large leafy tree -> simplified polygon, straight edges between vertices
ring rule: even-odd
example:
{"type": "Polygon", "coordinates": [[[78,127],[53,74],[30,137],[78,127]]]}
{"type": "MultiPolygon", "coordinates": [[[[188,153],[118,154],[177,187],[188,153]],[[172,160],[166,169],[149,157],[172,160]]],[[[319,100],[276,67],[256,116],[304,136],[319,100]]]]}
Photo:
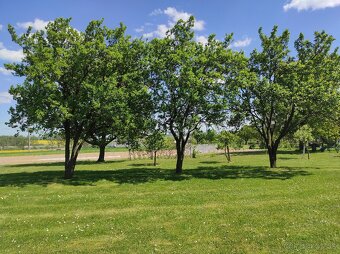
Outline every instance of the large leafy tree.
{"type": "MultiPolygon", "coordinates": [[[[31,27],[24,35],[18,36],[13,27],[9,26],[13,41],[22,47],[25,56],[21,63],[5,65],[7,69],[13,70],[17,75],[25,78],[22,84],[11,87],[10,92],[16,101],[16,106],[10,109],[11,117],[8,125],[13,126],[19,125],[23,131],[29,127],[38,130],[43,130],[49,133],[62,135],[65,139],[65,177],[70,179],[73,175],[78,154],[93,125],[94,113],[97,112],[96,104],[103,93],[111,93],[108,81],[100,84],[106,87],[99,88],[97,83],[92,81],[99,76],[97,64],[103,56],[100,48],[104,46],[102,35],[98,33],[98,23],[92,21],[84,32],[80,32],[70,26],[70,19],[59,18],[47,25],[46,31],[39,31],[32,33],[31,27]]],[[[115,35],[110,37],[108,32],[107,40],[115,39],[115,35]]]]}
{"type": "Polygon", "coordinates": [[[286,29],[281,35],[277,34],[277,29],[276,25],[268,36],[263,33],[260,27],[259,34],[261,41],[262,51],[254,50],[251,54],[249,61],[249,68],[251,73],[247,75],[247,81],[243,79],[240,94],[241,109],[246,111],[249,118],[265,142],[268,151],[270,162],[270,167],[276,167],[276,156],[278,147],[281,141],[286,135],[294,133],[299,127],[317,119],[327,117],[337,104],[339,93],[339,59],[337,50],[331,51],[332,43],[334,38],[324,32],[316,32],[313,43],[304,39],[302,33],[295,42],[295,48],[297,53],[295,57],[290,56],[288,45],[289,41],[289,33],[286,29]]]}
{"type": "Polygon", "coordinates": [[[167,32],[167,36],[162,39],[154,39],[151,43],[151,88],[153,99],[155,106],[155,115],[161,126],[171,133],[175,139],[177,155],[176,173],[181,173],[184,159],[185,147],[191,134],[203,124],[219,123],[224,117],[227,106],[225,94],[228,90],[222,80],[223,76],[221,70],[225,63],[229,63],[233,55],[232,51],[227,48],[229,44],[215,40],[214,36],[210,36],[207,45],[203,45],[194,41],[194,33],[192,30],[194,23],[194,18],[192,17],[186,22],[181,20],[171,29],[167,32]]]}
{"type": "Polygon", "coordinates": [[[130,37],[125,35],[126,27],[122,24],[117,28],[113,30],[101,25],[103,21],[92,21],[88,28],[93,32],[88,35],[92,37],[93,44],[91,50],[97,55],[95,67],[93,69],[93,74],[88,78],[88,82],[97,88],[93,91],[91,103],[92,112],[92,116],[90,120],[90,128],[88,131],[86,139],[87,142],[100,148],[100,152],[98,160],[100,162],[104,161],[105,151],[105,147],[114,140],[125,135],[129,128],[133,128],[140,132],[144,130],[145,123],[150,117],[151,104],[145,84],[146,76],[146,69],[143,63],[144,56],[147,51],[144,42],[137,39],[132,41],[130,37]]]}

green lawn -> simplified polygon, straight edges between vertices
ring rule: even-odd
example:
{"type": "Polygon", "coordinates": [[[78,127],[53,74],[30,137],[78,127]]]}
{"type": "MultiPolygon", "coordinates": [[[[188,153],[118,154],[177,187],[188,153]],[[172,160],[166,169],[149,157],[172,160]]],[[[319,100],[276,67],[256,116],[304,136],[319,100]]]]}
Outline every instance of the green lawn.
{"type": "MultiPolygon", "coordinates": [[[[64,150],[49,150],[45,150],[4,150],[0,151],[0,157],[14,156],[18,156],[37,155],[41,155],[60,154],[64,154],[64,150]]],[[[128,149],[123,147],[107,147],[105,152],[121,152],[128,151],[128,149]]],[[[99,148],[96,148],[86,147],[81,149],[80,153],[99,153],[99,148]]]]}
{"type": "Polygon", "coordinates": [[[227,165],[222,155],[202,155],[195,159],[186,158],[184,174],[180,176],[173,174],[175,161],[163,159],[157,167],[150,166],[150,160],[116,161],[99,164],[92,162],[78,163],[75,180],[62,180],[63,168],[62,163],[16,166],[0,166],[0,253],[7,253],[340,253],[340,154],[324,152],[312,155],[311,160],[303,159],[297,154],[280,154],[278,162],[279,168],[272,170],[267,167],[267,158],[265,154],[232,156],[233,162],[227,165]]]}

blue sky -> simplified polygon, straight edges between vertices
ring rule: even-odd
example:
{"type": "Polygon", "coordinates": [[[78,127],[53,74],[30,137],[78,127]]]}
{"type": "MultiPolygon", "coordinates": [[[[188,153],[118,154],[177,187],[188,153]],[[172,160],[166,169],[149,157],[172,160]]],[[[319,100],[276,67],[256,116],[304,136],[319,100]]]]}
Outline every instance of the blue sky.
{"type": "Polygon", "coordinates": [[[20,79],[14,77],[3,69],[3,64],[8,62],[19,61],[22,55],[19,48],[12,42],[7,29],[8,24],[14,25],[18,33],[22,33],[30,25],[37,29],[42,29],[47,22],[58,17],[72,17],[72,25],[79,30],[83,30],[91,20],[104,18],[105,24],[110,27],[115,27],[122,21],[128,28],[127,32],[134,37],[150,38],[163,36],[165,30],[180,18],[184,19],[192,14],[196,17],[197,23],[195,27],[196,37],[198,41],[204,42],[207,36],[212,33],[216,34],[217,38],[222,39],[226,33],[234,33],[233,49],[238,50],[243,50],[247,53],[260,46],[257,32],[260,25],[267,34],[274,25],[278,25],[281,31],[287,28],[291,33],[291,46],[301,31],[306,37],[312,39],[314,31],[324,30],[336,38],[335,46],[340,46],[340,0],[246,0],[231,1],[221,0],[176,0],[148,1],[126,0],[122,1],[94,0],[37,0],[23,1],[14,0],[10,1],[5,0],[0,2],[0,135],[14,134],[15,130],[6,127],[4,123],[9,119],[8,110],[14,103],[7,92],[10,86],[19,83],[20,79]]]}

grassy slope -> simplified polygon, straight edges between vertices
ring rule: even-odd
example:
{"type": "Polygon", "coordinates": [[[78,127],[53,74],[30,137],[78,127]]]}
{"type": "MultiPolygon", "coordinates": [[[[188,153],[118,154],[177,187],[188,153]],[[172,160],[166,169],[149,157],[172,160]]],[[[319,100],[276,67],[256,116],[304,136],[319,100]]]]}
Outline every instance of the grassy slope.
{"type": "Polygon", "coordinates": [[[1,253],[80,253],[340,253],[340,155],[335,153],[312,154],[312,160],[301,159],[299,155],[280,154],[278,163],[280,168],[273,170],[266,168],[268,158],[264,155],[254,155],[234,156],[232,164],[226,165],[224,156],[212,155],[185,160],[185,172],[181,177],[173,174],[174,160],[161,160],[158,167],[149,166],[150,160],[116,161],[98,165],[91,162],[83,162],[77,166],[76,178],[70,181],[62,179],[62,163],[19,166],[0,166],[0,243],[1,253]]]}

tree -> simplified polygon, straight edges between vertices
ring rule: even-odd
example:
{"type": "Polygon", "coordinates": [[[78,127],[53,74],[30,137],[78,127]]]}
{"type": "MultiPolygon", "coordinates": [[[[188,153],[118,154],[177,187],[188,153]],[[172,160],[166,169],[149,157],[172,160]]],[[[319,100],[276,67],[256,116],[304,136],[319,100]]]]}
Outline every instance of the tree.
{"type": "Polygon", "coordinates": [[[313,139],[312,130],[312,128],[307,125],[305,125],[300,128],[300,129],[295,132],[294,136],[298,141],[302,142],[303,146],[302,152],[304,157],[306,150],[307,147],[308,156],[308,160],[310,158],[309,149],[308,151],[308,146],[309,142],[313,139]]]}
{"type": "MultiPolygon", "coordinates": [[[[33,32],[30,27],[25,34],[18,36],[13,27],[9,25],[9,31],[12,36],[12,40],[22,47],[25,56],[21,63],[5,65],[7,69],[14,71],[15,75],[25,77],[24,82],[10,89],[10,93],[16,101],[16,106],[10,109],[11,118],[9,122],[10,126],[14,127],[19,125],[23,131],[29,126],[37,130],[44,130],[52,136],[56,134],[65,137],[65,179],[73,176],[77,158],[80,150],[91,128],[91,120],[94,114],[94,95],[98,90],[97,83],[89,82],[98,76],[97,68],[98,60],[101,56],[96,46],[100,41],[97,36],[97,29],[96,22],[91,22],[83,33],[70,26],[70,19],[59,18],[47,25],[46,32],[42,31],[33,32]]],[[[100,90],[106,92],[105,88],[100,90]]]]}
{"type": "Polygon", "coordinates": [[[249,141],[249,140],[254,139],[258,139],[258,134],[257,130],[253,127],[248,125],[244,125],[237,133],[239,137],[243,140],[245,145],[247,145],[249,141]]]}
{"type": "Polygon", "coordinates": [[[156,129],[146,137],[144,143],[146,150],[147,151],[152,153],[153,163],[154,166],[156,166],[157,155],[157,151],[158,151],[164,148],[165,142],[164,134],[163,134],[158,130],[156,129]]]}
{"type": "Polygon", "coordinates": [[[162,39],[154,39],[151,43],[151,76],[150,74],[152,96],[155,107],[155,115],[161,127],[162,126],[172,134],[176,143],[177,158],[176,167],[176,173],[182,173],[185,147],[191,134],[203,124],[209,124],[221,122],[225,115],[225,111],[227,107],[225,92],[229,92],[226,83],[221,84],[222,74],[221,69],[225,67],[226,63],[230,63],[233,55],[232,51],[228,49],[229,41],[223,42],[217,41],[214,36],[210,36],[208,43],[204,45],[195,41],[192,29],[194,22],[194,18],[192,17],[186,22],[181,20],[171,29],[167,32],[167,36],[162,39]]]}
{"type": "Polygon", "coordinates": [[[317,141],[323,146],[325,145],[329,147],[335,146],[339,143],[340,137],[340,116],[335,116],[337,117],[329,117],[318,122],[314,122],[311,126],[313,130],[312,132],[317,141]]]}
{"type": "Polygon", "coordinates": [[[217,150],[218,149],[223,149],[228,162],[228,163],[231,162],[230,149],[230,145],[235,141],[236,137],[237,136],[229,131],[228,131],[225,130],[220,132],[217,138],[218,142],[217,150]]]}
{"type": "MultiPolygon", "coordinates": [[[[128,128],[135,128],[136,123],[141,123],[150,118],[150,114],[151,106],[147,90],[145,85],[146,69],[143,65],[143,60],[146,49],[143,41],[136,39],[131,41],[130,37],[125,35],[126,27],[122,24],[117,28],[112,30],[102,25],[102,20],[90,22],[92,33],[88,34],[92,37],[93,45],[93,54],[97,54],[96,63],[93,70],[94,75],[90,76],[88,82],[95,85],[97,89],[93,91],[91,103],[92,113],[89,124],[90,128],[87,134],[86,142],[99,147],[100,151],[98,162],[104,162],[105,148],[109,143],[128,132],[128,128]]],[[[139,130],[143,131],[143,127],[139,124],[139,130]]]]}
{"type": "Polygon", "coordinates": [[[278,147],[282,139],[290,133],[294,133],[298,128],[310,122],[327,116],[334,108],[339,92],[339,58],[336,50],[331,53],[331,48],[334,38],[323,32],[315,32],[314,42],[306,41],[301,33],[295,44],[297,54],[294,58],[290,56],[288,47],[289,39],[289,33],[286,29],[281,35],[277,35],[276,25],[269,36],[265,35],[260,27],[259,34],[263,51],[254,50],[251,54],[249,61],[249,73],[245,72],[245,78],[240,81],[241,86],[239,98],[242,110],[246,111],[249,119],[261,136],[267,147],[271,168],[276,167],[276,156],[278,147]]]}

